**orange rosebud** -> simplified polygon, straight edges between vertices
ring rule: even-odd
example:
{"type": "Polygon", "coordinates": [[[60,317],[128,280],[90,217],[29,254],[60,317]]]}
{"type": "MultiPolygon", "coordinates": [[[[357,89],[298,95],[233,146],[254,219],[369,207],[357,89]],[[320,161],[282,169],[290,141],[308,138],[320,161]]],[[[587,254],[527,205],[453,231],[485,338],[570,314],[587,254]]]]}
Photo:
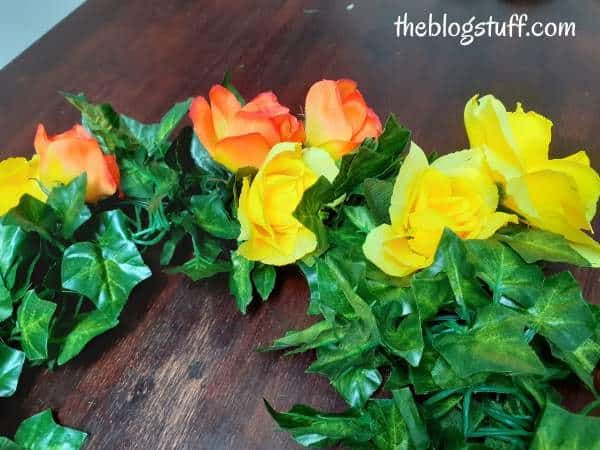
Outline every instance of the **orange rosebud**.
{"type": "Polygon", "coordinates": [[[195,98],[190,108],[189,114],[194,126],[195,132],[201,142],[215,160],[234,172],[243,167],[249,166],[260,168],[271,147],[280,142],[302,142],[304,138],[304,130],[300,121],[289,113],[289,109],[279,104],[277,97],[271,92],[263,92],[243,107],[230,90],[220,85],[214,85],[209,92],[210,105],[204,97],[195,98]]]}
{"type": "Polygon", "coordinates": [[[57,184],[66,184],[83,173],[87,173],[87,180],[86,201],[92,203],[96,202],[103,198],[111,196],[118,190],[120,182],[120,172],[114,155],[104,155],[97,141],[80,125],[75,125],[72,129],[60,134],[49,137],[43,125],[39,123],[34,143],[35,149],[40,158],[39,167],[40,178],[41,182],[50,188],[57,184]]]}
{"type": "Polygon", "coordinates": [[[356,82],[345,79],[336,81],[323,80],[313,84],[307,95],[305,106],[307,146],[324,148],[337,159],[356,148],[366,137],[378,137],[382,131],[381,121],[375,112],[368,107],[362,95],[358,90],[356,82]]]}

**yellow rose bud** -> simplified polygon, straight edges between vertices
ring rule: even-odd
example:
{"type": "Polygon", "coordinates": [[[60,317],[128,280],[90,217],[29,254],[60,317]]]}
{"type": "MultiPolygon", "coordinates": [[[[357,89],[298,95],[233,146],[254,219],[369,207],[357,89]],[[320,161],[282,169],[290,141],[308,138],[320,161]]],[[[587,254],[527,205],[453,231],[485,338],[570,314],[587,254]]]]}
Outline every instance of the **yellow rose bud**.
{"type": "Polygon", "coordinates": [[[316,236],[293,216],[294,211],[300,202],[305,191],[322,175],[332,181],[338,172],[335,162],[326,151],[316,148],[302,149],[301,144],[285,142],[275,145],[270,151],[251,184],[248,178],[244,178],[239,202],[238,217],[241,227],[240,239],[239,253],[248,259],[272,265],[284,265],[292,263],[316,249],[317,241],[316,236]]]}
{"type": "Polygon", "coordinates": [[[39,160],[36,155],[30,160],[21,157],[15,158],[9,158],[0,162],[0,215],[3,215],[18,204],[20,199],[24,194],[28,194],[40,200],[45,201],[46,196],[35,179],[39,178],[38,171],[39,160]]]}
{"type": "Polygon", "coordinates": [[[499,197],[496,186],[485,170],[482,152],[467,150],[453,153],[439,158],[430,165],[423,151],[413,143],[396,179],[389,209],[391,224],[380,225],[368,234],[363,247],[364,255],[383,271],[393,276],[405,276],[431,264],[444,229],[448,228],[464,239],[484,239],[490,237],[501,227],[510,222],[516,223],[519,219],[514,215],[496,211],[499,197]]]}
{"type": "Polygon", "coordinates": [[[503,104],[493,96],[489,95],[479,99],[475,96],[467,104],[465,110],[465,123],[471,146],[479,148],[483,151],[489,167],[498,182],[502,184],[505,194],[503,204],[523,217],[532,226],[563,235],[579,253],[595,267],[600,267],[600,245],[584,231],[592,231],[591,222],[596,212],[596,206],[600,193],[600,176],[590,165],[589,159],[584,151],[559,159],[548,159],[552,122],[534,111],[525,112],[519,103],[515,112],[507,112],[503,104]]]}

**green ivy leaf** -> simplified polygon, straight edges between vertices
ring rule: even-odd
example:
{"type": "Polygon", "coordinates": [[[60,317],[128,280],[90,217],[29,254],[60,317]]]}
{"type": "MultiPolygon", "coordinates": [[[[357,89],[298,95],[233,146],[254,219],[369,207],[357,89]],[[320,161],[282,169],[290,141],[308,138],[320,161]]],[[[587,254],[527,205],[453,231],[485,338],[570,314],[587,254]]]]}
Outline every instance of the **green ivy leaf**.
{"type": "Polygon", "coordinates": [[[17,388],[18,382],[25,360],[25,353],[7,346],[0,342],[0,397],[9,397],[13,395],[17,388]]]}
{"type": "Polygon", "coordinates": [[[17,312],[17,323],[21,336],[21,345],[29,361],[38,361],[47,359],[48,355],[48,348],[49,327],[56,308],[56,304],[39,298],[34,290],[29,290],[25,296],[17,312]]]}
{"type": "Polygon", "coordinates": [[[417,273],[412,277],[410,283],[413,296],[422,322],[429,320],[435,316],[443,305],[450,303],[453,298],[453,293],[447,276],[443,273],[437,272],[437,268],[431,269],[427,269],[417,273]]]}
{"type": "Polygon", "coordinates": [[[100,310],[110,318],[117,318],[135,286],[151,275],[149,268],[145,265],[135,245],[129,238],[124,216],[122,212],[116,210],[102,213],[100,217],[101,225],[96,242],[78,242],[66,249],[63,257],[61,270],[62,276],[62,286],[66,289],[79,293],[89,298],[96,306],[100,310]]]}
{"type": "Polygon", "coordinates": [[[416,450],[426,450],[429,446],[430,440],[424,423],[421,417],[414,399],[412,393],[409,388],[405,388],[393,391],[393,397],[396,407],[399,411],[407,428],[413,445],[416,450]]]}
{"type": "Polygon", "coordinates": [[[117,326],[119,322],[117,319],[107,317],[102,311],[96,310],[82,315],[78,320],[76,324],[66,337],[61,347],[58,358],[58,365],[62,365],[77,356],[92,339],[109,330],[117,326]]]}
{"type": "Polygon", "coordinates": [[[365,415],[359,416],[351,411],[339,414],[332,414],[322,413],[304,405],[295,405],[288,413],[281,413],[274,410],[265,399],[265,404],[268,411],[280,428],[290,433],[294,440],[304,447],[324,448],[332,446],[341,441],[342,445],[346,441],[363,443],[370,440],[372,435],[370,418],[365,415]]]}
{"type": "Polygon", "coordinates": [[[240,233],[240,225],[238,221],[231,218],[224,202],[219,193],[215,191],[209,194],[195,195],[190,198],[190,210],[193,214],[198,225],[207,232],[217,237],[225,239],[234,239],[238,237],[240,233]]]}
{"type": "Polygon", "coordinates": [[[525,263],[513,250],[501,243],[491,239],[487,240],[473,240],[465,241],[469,260],[474,266],[477,276],[485,282],[492,291],[494,302],[499,302],[504,295],[526,307],[532,306],[540,294],[541,287],[543,282],[543,275],[541,270],[538,266],[525,263]]]}
{"type": "Polygon", "coordinates": [[[231,253],[232,270],[229,279],[229,286],[231,294],[235,297],[238,308],[243,314],[246,314],[248,305],[252,302],[253,296],[253,290],[251,278],[251,272],[254,266],[254,262],[247,259],[236,251],[231,253]]]}
{"type": "Polygon", "coordinates": [[[347,219],[362,233],[366,234],[377,226],[375,219],[367,207],[363,206],[347,206],[343,208],[343,212],[347,219]]]}
{"type": "Polygon", "coordinates": [[[446,273],[456,301],[459,307],[459,313],[463,319],[470,320],[470,310],[489,304],[490,302],[485,292],[475,278],[475,272],[473,267],[467,260],[467,252],[464,242],[455,234],[450,230],[446,228],[437,249],[434,264],[430,269],[431,273],[442,270],[446,273]]]}
{"type": "Polygon", "coordinates": [[[382,377],[379,371],[373,368],[363,368],[353,367],[346,370],[331,380],[331,383],[337,391],[351,407],[362,407],[379,388],[382,383],[382,377]]]}
{"type": "Polygon", "coordinates": [[[303,330],[287,332],[285,336],[274,341],[271,346],[259,349],[259,351],[274,351],[287,349],[293,347],[297,349],[286,352],[286,355],[290,355],[321,347],[325,347],[337,343],[344,332],[338,329],[329,321],[325,320],[314,324],[303,330]]]}
{"type": "Polygon", "coordinates": [[[206,173],[211,175],[217,179],[227,179],[229,178],[227,170],[213,159],[198,138],[194,133],[192,137],[190,151],[193,160],[197,167],[206,173]]]}
{"type": "Polygon", "coordinates": [[[9,439],[4,437],[0,437],[0,450],[24,450],[23,448],[15,443],[9,439]]]}
{"type": "Polygon", "coordinates": [[[266,301],[269,297],[274,288],[276,279],[276,269],[272,266],[258,262],[256,263],[252,272],[252,280],[256,289],[263,301],[266,301]]]}
{"type": "Polygon", "coordinates": [[[81,448],[87,438],[86,433],[58,425],[53,418],[50,409],[43,412],[23,421],[17,430],[15,438],[16,443],[28,450],[77,450],[81,448]]]}
{"type": "Polygon", "coordinates": [[[197,249],[195,249],[193,258],[189,260],[182,265],[169,268],[163,271],[168,274],[183,273],[194,281],[211,277],[218,273],[229,272],[231,269],[231,264],[227,261],[217,259],[222,252],[222,247],[218,241],[211,239],[204,239],[197,249]]]}
{"type": "Polygon", "coordinates": [[[584,415],[574,414],[564,410],[555,404],[548,402],[534,435],[531,447],[531,450],[596,450],[600,449],[600,418],[583,416],[584,415]]]}
{"type": "Polygon", "coordinates": [[[91,217],[91,212],[85,203],[85,199],[87,182],[87,175],[85,173],[74,179],[67,185],[55,187],[50,193],[47,200],[47,204],[54,209],[62,224],[60,231],[63,239],[70,239],[76,230],[91,217]]]}
{"type": "Polygon", "coordinates": [[[394,183],[389,181],[380,180],[375,178],[369,178],[364,181],[364,188],[365,200],[375,219],[377,225],[385,223],[390,223],[389,207],[390,207],[394,183]]]}
{"type": "Polygon", "coordinates": [[[533,328],[563,351],[573,351],[594,333],[596,323],[592,314],[582,295],[581,288],[571,274],[567,272],[562,272],[544,280],[543,287],[541,294],[533,306],[528,309],[533,328]]]}
{"type": "Polygon", "coordinates": [[[1,322],[8,318],[12,316],[13,310],[13,299],[11,294],[9,290],[5,287],[3,279],[0,276],[0,322],[1,322]]]}
{"type": "Polygon", "coordinates": [[[497,238],[512,247],[526,262],[531,263],[539,261],[545,261],[566,263],[584,267],[589,267],[590,263],[571,247],[568,242],[563,236],[543,230],[532,228],[528,228],[521,226],[511,226],[501,229],[496,235],[497,238]]]}
{"type": "Polygon", "coordinates": [[[525,318],[503,306],[495,305],[490,305],[479,310],[475,324],[468,330],[442,333],[434,337],[433,346],[448,362],[457,375],[464,378],[481,372],[494,372],[512,374],[522,374],[541,375],[545,374],[545,368],[534,351],[527,343],[524,336],[525,318]]]}
{"type": "Polygon", "coordinates": [[[372,446],[366,448],[373,448],[378,450],[399,449],[412,449],[411,444],[410,437],[407,426],[394,400],[390,399],[377,399],[369,402],[367,406],[367,412],[371,420],[373,434],[371,438],[371,442],[372,446]]]}
{"type": "Polygon", "coordinates": [[[134,157],[120,160],[121,176],[121,188],[128,197],[132,197],[149,200],[162,197],[173,194],[179,187],[179,178],[177,172],[171,168],[164,162],[151,161],[149,162],[140,157],[140,152],[134,157]]]}
{"type": "Polygon", "coordinates": [[[0,218],[0,247],[2,250],[0,253],[0,276],[4,281],[4,286],[10,291],[14,286],[16,272],[21,265],[33,257],[34,253],[38,253],[38,248],[35,247],[30,235],[24,229],[17,225],[10,225],[2,218],[0,218]]]}
{"type": "Polygon", "coordinates": [[[37,234],[60,247],[61,245],[54,237],[58,232],[58,219],[53,209],[48,205],[33,197],[28,194],[24,194],[21,198],[18,205],[9,211],[4,217],[4,224],[9,225],[17,226],[28,232],[33,232],[37,234]]]}

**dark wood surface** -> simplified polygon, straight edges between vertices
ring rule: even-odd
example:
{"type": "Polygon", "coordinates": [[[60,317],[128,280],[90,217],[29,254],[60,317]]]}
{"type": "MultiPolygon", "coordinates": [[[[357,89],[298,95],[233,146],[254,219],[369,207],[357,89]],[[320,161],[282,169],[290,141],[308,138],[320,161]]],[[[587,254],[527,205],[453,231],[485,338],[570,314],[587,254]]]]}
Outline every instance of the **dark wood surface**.
{"type": "MultiPolygon", "coordinates": [[[[596,0],[513,1],[437,0],[252,1],[236,0],[90,0],[0,72],[0,155],[31,155],[35,125],[42,121],[53,134],[66,129],[78,120],[78,114],[60,98],[56,91],[84,92],[94,101],[109,101],[120,111],[145,121],[155,121],[175,101],[207,92],[229,67],[235,68],[235,82],[246,97],[270,88],[295,112],[300,112],[308,86],[320,78],[350,77],[356,80],[367,100],[382,116],[393,111],[412,131],[424,150],[453,151],[467,145],[462,116],[465,101],[473,94],[491,92],[512,106],[517,99],[555,120],[552,154],[559,157],[583,148],[589,151],[596,169],[600,169],[598,131],[600,123],[600,3],[596,0]],[[393,20],[404,12],[421,21],[429,11],[460,19],[510,16],[512,12],[527,12],[533,20],[574,20],[578,26],[576,39],[482,39],[469,47],[462,47],[453,39],[396,39],[393,20]]],[[[312,355],[284,358],[276,354],[257,354],[252,350],[289,330],[305,326],[308,291],[303,279],[292,269],[284,269],[270,303],[254,306],[246,318],[237,313],[223,277],[194,284],[178,276],[157,275],[137,289],[124,313],[121,326],[97,340],[75,361],[51,373],[45,370],[29,371],[15,398],[0,400],[0,434],[12,435],[19,421],[49,406],[61,422],[90,432],[89,449],[298,449],[287,436],[276,432],[262,405],[263,396],[284,409],[299,401],[332,410],[343,406],[324,379],[303,373],[312,355]]],[[[576,270],[588,300],[600,304],[599,271],[576,270]]],[[[563,388],[568,406],[578,409],[589,397],[570,387],[563,388]]]]}

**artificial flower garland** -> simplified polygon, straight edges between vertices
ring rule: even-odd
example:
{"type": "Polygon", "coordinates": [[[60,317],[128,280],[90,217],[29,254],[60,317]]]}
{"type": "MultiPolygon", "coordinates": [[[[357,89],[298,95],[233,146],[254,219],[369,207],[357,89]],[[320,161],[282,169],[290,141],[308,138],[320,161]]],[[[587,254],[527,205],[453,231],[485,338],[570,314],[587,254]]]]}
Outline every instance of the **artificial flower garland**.
{"type": "MultiPolygon", "coordinates": [[[[322,413],[300,404],[284,414],[265,404],[276,422],[301,445],[321,448],[340,444],[353,449],[600,448],[600,420],[588,416],[598,400],[577,415],[561,409],[552,382],[574,376],[595,394],[593,375],[600,358],[600,307],[586,303],[574,278],[567,271],[545,276],[540,266],[545,261],[600,268],[600,245],[589,235],[600,191],[600,179],[583,151],[561,159],[549,159],[552,121],[519,105],[513,113],[491,95],[469,99],[463,114],[471,148],[440,156],[425,153],[392,115],[383,126],[352,80],[315,82],[307,94],[303,123],[269,91],[247,103],[226,76],[208,95],[176,104],[158,123],[147,125],[116,112],[109,104],[93,105],[82,95],[65,95],[82,113],[82,124],[54,137],[38,126],[34,158],[8,158],[0,163],[0,397],[14,395],[24,364],[62,365],[78,355],[93,338],[115,326],[133,288],[152,274],[142,256],[145,247],[160,247],[160,263],[167,273],[183,273],[195,280],[228,271],[231,291],[242,314],[257,293],[266,301],[275,285],[275,266],[298,264],[312,290],[308,312],[323,318],[306,330],[291,332],[263,350],[317,351],[309,371],[325,375],[350,408],[342,414],[322,413]],[[169,137],[188,112],[193,124],[171,141],[169,137]],[[185,255],[186,242],[192,243],[193,255],[185,255]]],[[[56,425],[49,410],[24,421],[13,440],[0,438],[1,449],[81,448],[86,433],[56,425]]]]}

